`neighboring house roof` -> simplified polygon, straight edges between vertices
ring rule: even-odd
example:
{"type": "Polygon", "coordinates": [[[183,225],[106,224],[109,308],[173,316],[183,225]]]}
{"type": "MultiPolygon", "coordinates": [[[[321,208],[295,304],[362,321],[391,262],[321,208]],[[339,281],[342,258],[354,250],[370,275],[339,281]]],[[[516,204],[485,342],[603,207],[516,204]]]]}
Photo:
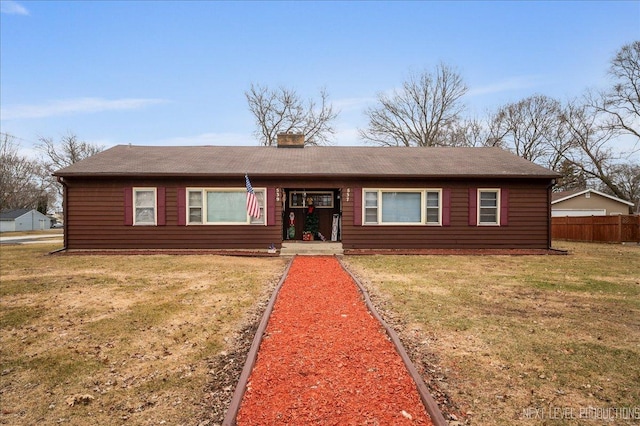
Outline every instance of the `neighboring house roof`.
{"type": "Polygon", "coordinates": [[[552,194],[552,205],[587,193],[592,193],[625,204],[629,206],[633,206],[635,205],[631,202],[606,194],[596,190],[590,189],[585,189],[583,190],[579,190],[565,191],[552,194]]]}
{"type": "Polygon", "coordinates": [[[0,213],[0,220],[4,220],[6,221],[10,220],[14,220],[23,215],[29,212],[34,209],[22,208],[24,209],[18,209],[2,210],[0,213]]]}
{"type": "Polygon", "coordinates": [[[232,176],[242,174],[270,176],[362,176],[407,177],[411,176],[428,177],[467,177],[554,178],[560,175],[499,148],[457,148],[441,147],[435,148],[310,146],[302,148],[206,146],[142,146],[118,145],[58,171],[53,174],[61,177],[84,176],[232,176]]]}

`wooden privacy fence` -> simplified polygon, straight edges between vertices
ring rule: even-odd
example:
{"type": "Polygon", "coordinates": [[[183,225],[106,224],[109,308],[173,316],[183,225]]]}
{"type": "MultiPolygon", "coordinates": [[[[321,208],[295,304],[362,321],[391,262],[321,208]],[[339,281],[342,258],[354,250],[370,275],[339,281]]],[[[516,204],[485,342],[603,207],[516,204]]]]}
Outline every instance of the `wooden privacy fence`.
{"type": "Polygon", "coordinates": [[[552,217],[552,239],[558,239],[576,241],[621,243],[624,242],[640,242],[640,216],[634,215],[619,215],[615,216],[593,216],[571,217],[552,217]]]}

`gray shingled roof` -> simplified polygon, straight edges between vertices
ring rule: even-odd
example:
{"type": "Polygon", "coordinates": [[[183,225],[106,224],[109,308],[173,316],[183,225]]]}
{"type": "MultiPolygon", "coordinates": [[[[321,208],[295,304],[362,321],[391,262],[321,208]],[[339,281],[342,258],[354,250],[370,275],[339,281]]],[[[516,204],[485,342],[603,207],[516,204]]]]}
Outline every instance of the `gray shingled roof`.
{"type": "Polygon", "coordinates": [[[459,177],[558,177],[556,173],[521,158],[499,148],[444,148],[372,147],[347,147],[333,146],[297,148],[205,146],[142,146],[118,145],[56,172],[55,176],[130,176],[134,175],[159,176],[229,176],[247,173],[254,176],[319,176],[442,177],[446,176],[459,177]]]}
{"type": "Polygon", "coordinates": [[[23,209],[14,209],[4,210],[0,211],[0,220],[13,220],[27,213],[33,209],[25,208],[21,208],[23,209]]]}

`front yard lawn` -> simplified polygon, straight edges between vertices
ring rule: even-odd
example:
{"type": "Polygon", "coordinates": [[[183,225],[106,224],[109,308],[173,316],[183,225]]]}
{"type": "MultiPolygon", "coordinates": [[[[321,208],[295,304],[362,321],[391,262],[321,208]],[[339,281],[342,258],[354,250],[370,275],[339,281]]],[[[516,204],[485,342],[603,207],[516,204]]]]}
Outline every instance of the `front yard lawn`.
{"type": "Polygon", "coordinates": [[[638,424],[640,418],[640,246],[629,246],[562,242],[556,244],[556,248],[570,250],[568,256],[445,256],[349,257],[346,261],[368,287],[378,305],[400,332],[432,383],[448,395],[457,409],[458,421],[469,420],[472,425],[531,425],[546,420],[548,424],[600,424],[610,419],[615,424],[638,424]]]}

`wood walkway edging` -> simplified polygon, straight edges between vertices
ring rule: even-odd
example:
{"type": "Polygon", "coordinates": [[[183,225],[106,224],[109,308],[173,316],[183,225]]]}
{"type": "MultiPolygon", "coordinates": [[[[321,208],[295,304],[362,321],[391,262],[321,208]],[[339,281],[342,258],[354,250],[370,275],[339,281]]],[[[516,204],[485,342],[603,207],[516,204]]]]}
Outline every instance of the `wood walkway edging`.
{"type": "Polygon", "coordinates": [[[288,263],[278,284],[274,290],[261,319],[257,329],[251,346],[237,384],[233,394],[231,402],[221,426],[236,426],[236,418],[246,389],[248,380],[255,364],[257,357],[259,348],[261,343],[271,314],[280,290],[288,274],[294,259],[293,257],[288,263]]]}
{"type": "Polygon", "coordinates": [[[401,358],[414,382],[417,390],[434,426],[447,426],[448,424],[443,415],[435,400],[431,395],[422,377],[411,360],[399,337],[392,327],[387,324],[377,311],[370,298],[364,286],[360,281],[346,266],[338,257],[338,261],[342,267],[357,285],[364,299],[367,308],[377,321],[382,325],[401,358]]]}
{"type": "MultiPolygon", "coordinates": [[[[396,351],[400,356],[412,379],[434,426],[447,426],[448,424],[434,399],[430,394],[426,384],[409,357],[396,332],[384,321],[375,308],[364,286],[345,265],[339,257],[335,256],[343,270],[347,273],[356,284],[370,313],[383,327],[387,335],[395,347],[396,351]]],[[[231,402],[221,426],[236,426],[236,418],[245,393],[248,381],[256,362],[259,349],[279,292],[287,277],[295,256],[289,262],[265,309],[264,313],[257,329],[244,366],[233,394],[231,402]]]]}

